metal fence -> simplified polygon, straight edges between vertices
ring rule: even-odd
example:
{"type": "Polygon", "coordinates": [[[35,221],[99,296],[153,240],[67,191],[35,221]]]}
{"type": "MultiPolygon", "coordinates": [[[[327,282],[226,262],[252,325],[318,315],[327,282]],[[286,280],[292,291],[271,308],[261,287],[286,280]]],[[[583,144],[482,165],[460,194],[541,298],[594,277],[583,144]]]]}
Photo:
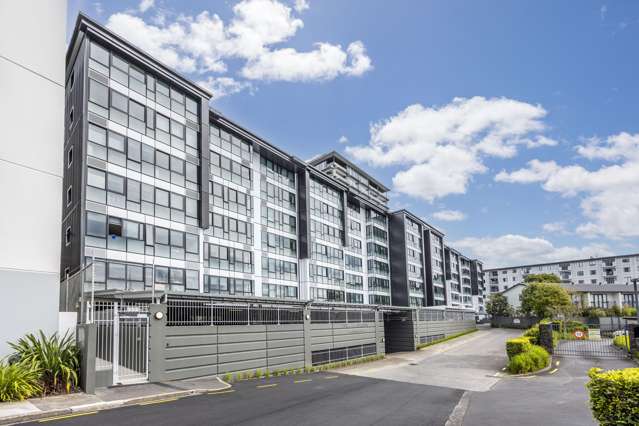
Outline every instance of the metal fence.
{"type": "Polygon", "coordinates": [[[320,308],[318,309],[311,309],[311,323],[322,323],[326,324],[339,323],[352,323],[375,322],[376,315],[376,311],[372,310],[348,310],[336,308],[320,308]]]}
{"type": "Polygon", "coordinates": [[[373,343],[374,344],[368,344],[358,345],[340,348],[315,351],[312,352],[312,365],[318,365],[340,361],[354,359],[377,354],[377,345],[373,343]]]}
{"type": "Polygon", "coordinates": [[[167,326],[206,326],[229,325],[252,325],[285,324],[304,324],[304,314],[303,307],[279,305],[270,306],[243,304],[221,304],[211,300],[168,299],[167,304],[167,326]]]}
{"type": "Polygon", "coordinates": [[[418,309],[416,317],[418,321],[469,321],[475,319],[475,312],[460,311],[450,310],[428,309],[418,309]]]}

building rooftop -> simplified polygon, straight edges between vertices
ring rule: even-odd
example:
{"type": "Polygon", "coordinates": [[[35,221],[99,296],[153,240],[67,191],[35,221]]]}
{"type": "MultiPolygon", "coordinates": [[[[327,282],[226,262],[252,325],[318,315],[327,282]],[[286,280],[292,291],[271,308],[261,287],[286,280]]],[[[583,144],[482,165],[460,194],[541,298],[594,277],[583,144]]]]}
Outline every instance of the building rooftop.
{"type": "Polygon", "coordinates": [[[509,269],[524,268],[541,266],[552,265],[565,264],[570,263],[590,261],[605,260],[620,258],[631,257],[639,256],[639,253],[634,253],[630,254],[615,255],[596,257],[584,258],[569,260],[550,262],[509,266],[495,268],[491,268],[485,269],[485,272],[499,270],[509,269]]]}
{"type": "Polygon", "coordinates": [[[327,160],[332,159],[345,164],[366,178],[383,192],[387,192],[391,190],[378,180],[373,177],[351,161],[346,158],[340,154],[336,151],[331,151],[308,160],[308,164],[317,165],[327,160]]]}

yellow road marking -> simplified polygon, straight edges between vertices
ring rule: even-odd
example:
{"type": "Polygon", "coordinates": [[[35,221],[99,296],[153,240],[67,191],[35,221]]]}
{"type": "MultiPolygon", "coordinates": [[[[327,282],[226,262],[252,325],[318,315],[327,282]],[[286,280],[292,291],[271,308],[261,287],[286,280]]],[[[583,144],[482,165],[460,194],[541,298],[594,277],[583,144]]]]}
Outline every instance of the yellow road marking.
{"type": "Polygon", "coordinates": [[[146,405],[158,404],[175,401],[179,398],[175,397],[174,398],[170,398],[159,400],[154,401],[144,402],[138,404],[136,404],[141,406],[146,405]]]}
{"type": "Polygon", "coordinates": [[[52,421],[65,419],[83,416],[96,414],[98,411],[93,411],[91,412],[81,413],[77,413],[65,415],[62,415],[39,420],[38,422],[40,423],[52,421]]]}
{"type": "Polygon", "coordinates": [[[207,393],[210,395],[225,394],[236,392],[234,391],[236,390],[231,389],[227,390],[217,391],[213,391],[207,393]]]}
{"type": "Polygon", "coordinates": [[[255,387],[257,388],[269,388],[278,386],[278,384],[266,384],[264,385],[259,385],[255,387]]]}
{"type": "Polygon", "coordinates": [[[550,374],[553,374],[557,372],[559,370],[556,368],[552,370],[548,373],[550,374]]]}
{"type": "Polygon", "coordinates": [[[335,379],[339,377],[340,376],[326,376],[325,379],[335,379]]]}
{"type": "Polygon", "coordinates": [[[303,383],[313,381],[310,379],[305,379],[301,380],[295,380],[294,382],[295,384],[299,383],[303,383]]]}

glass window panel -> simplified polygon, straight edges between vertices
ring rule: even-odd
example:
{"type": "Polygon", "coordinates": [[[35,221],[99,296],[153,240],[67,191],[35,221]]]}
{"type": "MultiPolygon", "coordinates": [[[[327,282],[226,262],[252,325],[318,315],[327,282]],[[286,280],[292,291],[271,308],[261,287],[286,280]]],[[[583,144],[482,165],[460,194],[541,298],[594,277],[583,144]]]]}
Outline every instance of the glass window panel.
{"type": "Polygon", "coordinates": [[[92,212],[87,212],[87,217],[86,234],[91,236],[100,237],[106,237],[106,228],[107,216],[105,215],[92,212]]]}
{"type": "Polygon", "coordinates": [[[155,230],[155,240],[156,244],[161,244],[168,245],[169,243],[169,230],[164,228],[156,227],[155,230]]]}
{"type": "Polygon", "coordinates": [[[128,101],[127,103],[128,98],[120,93],[113,90],[111,90],[111,105],[115,108],[119,109],[119,110],[124,112],[128,112],[128,101]]]}
{"type": "Polygon", "coordinates": [[[168,207],[169,205],[169,192],[156,188],[156,203],[163,206],[168,207]]]}
{"type": "Polygon", "coordinates": [[[124,177],[112,174],[108,174],[107,179],[107,187],[109,191],[115,192],[120,194],[124,194],[124,177]]]}
{"type": "Polygon", "coordinates": [[[106,129],[96,126],[92,124],[89,124],[89,140],[96,143],[101,145],[106,146],[106,136],[107,132],[106,129]]]}
{"type": "Polygon", "coordinates": [[[95,60],[105,65],[109,66],[109,52],[97,44],[92,42],[90,49],[90,57],[95,60]]]}
{"type": "Polygon", "coordinates": [[[134,161],[139,162],[141,161],[141,143],[138,141],[132,139],[128,139],[127,142],[128,147],[127,152],[128,157],[129,159],[134,161]]]}
{"type": "Polygon", "coordinates": [[[113,279],[124,280],[125,278],[125,272],[126,268],[125,264],[124,264],[109,262],[108,265],[108,277],[109,279],[113,279]]]}
{"type": "Polygon", "coordinates": [[[160,151],[156,151],[156,165],[165,169],[169,169],[170,158],[169,154],[160,151]]]}
{"type": "Polygon", "coordinates": [[[105,172],[90,168],[88,170],[87,181],[88,185],[103,189],[105,189],[106,180],[105,179],[105,172]]]}
{"type": "Polygon", "coordinates": [[[94,80],[90,79],[89,82],[89,100],[105,108],[108,108],[108,87],[94,80]]]}
{"type": "Polygon", "coordinates": [[[125,136],[109,131],[108,136],[108,147],[111,148],[115,149],[121,152],[125,152],[125,136]]]}

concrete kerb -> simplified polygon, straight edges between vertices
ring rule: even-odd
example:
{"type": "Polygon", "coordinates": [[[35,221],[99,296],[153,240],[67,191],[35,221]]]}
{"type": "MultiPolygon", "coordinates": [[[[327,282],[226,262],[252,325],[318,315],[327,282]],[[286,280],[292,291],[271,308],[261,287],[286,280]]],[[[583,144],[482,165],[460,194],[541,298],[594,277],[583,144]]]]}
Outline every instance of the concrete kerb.
{"type": "Polygon", "coordinates": [[[554,360],[552,356],[550,356],[550,360],[548,365],[544,368],[530,373],[514,374],[499,372],[494,377],[505,378],[522,378],[531,377],[541,373],[544,373],[551,370],[553,367],[554,360]]]}
{"type": "Polygon", "coordinates": [[[216,379],[225,386],[218,388],[201,388],[184,390],[139,397],[135,397],[121,400],[96,402],[96,403],[78,405],[65,408],[48,410],[34,413],[22,414],[8,417],[0,418],[0,425],[5,425],[21,423],[40,420],[47,418],[74,414],[78,414],[111,409],[143,403],[158,401],[170,398],[180,398],[205,394],[213,392],[220,392],[229,389],[232,385],[218,378],[216,379]]]}

